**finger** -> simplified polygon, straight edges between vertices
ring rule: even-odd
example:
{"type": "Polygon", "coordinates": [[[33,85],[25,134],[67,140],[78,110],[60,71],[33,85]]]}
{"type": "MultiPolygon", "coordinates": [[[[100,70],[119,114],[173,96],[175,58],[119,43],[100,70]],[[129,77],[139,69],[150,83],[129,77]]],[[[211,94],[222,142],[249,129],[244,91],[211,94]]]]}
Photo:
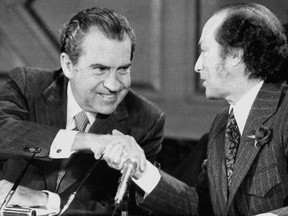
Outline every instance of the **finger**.
{"type": "Polygon", "coordinates": [[[109,156],[108,160],[111,165],[117,169],[119,168],[119,165],[121,161],[122,150],[123,150],[120,144],[116,145],[111,149],[111,150],[109,154],[109,156]]]}
{"type": "Polygon", "coordinates": [[[122,168],[122,162],[123,146],[124,146],[121,140],[120,141],[114,142],[109,144],[106,148],[104,152],[104,159],[110,167],[115,168],[113,169],[118,169],[118,170],[122,168]]]}
{"type": "Polygon", "coordinates": [[[139,148],[138,151],[140,155],[140,161],[139,168],[142,173],[146,168],[146,158],[144,152],[142,148],[138,147],[139,148]]]}
{"type": "Polygon", "coordinates": [[[140,166],[139,168],[141,172],[142,174],[146,169],[146,158],[144,154],[141,155],[140,166]]]}
{"type": "Polygon", "coordinates": [[[108,164],[109,166],[111,155],[110,157],[110,153],[113,147],[114,146],[110,144],[108,145],[107,145],[103,152],[104,153],[103,158],[108,164]]]}
{"type": "Polygon", "coordinates": [[[104,152],[106,146],[96,143],[98,144],[91,145],[90,148],[94,155],[95,159],[97,159],[97,160],[101,157],[104,152]]]}
{"type": "Polygon", "coordinates": [[[146,168],[146,159],[144,151],[136,142],[134,139],[133,140],[135,143],[134,148],[136,149],[134,150],[136,155],[135,157],[138,158],[138,169],[141,171],[139,172],[144,172],[144,171],[146,168]]]}

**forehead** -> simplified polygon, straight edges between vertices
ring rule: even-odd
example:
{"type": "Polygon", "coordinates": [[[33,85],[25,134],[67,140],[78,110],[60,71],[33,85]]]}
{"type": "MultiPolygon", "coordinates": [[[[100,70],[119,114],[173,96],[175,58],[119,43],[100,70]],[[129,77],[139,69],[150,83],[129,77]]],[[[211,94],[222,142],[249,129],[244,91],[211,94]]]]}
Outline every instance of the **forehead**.
{"type": "Polygon", "coordinates": [[[199,43],[201,45],[209,44],[214,41],[215,41],[215,31],[220,25],[224,20],[227,14],[227,13],[223,11],[221,12],[216,14],[211,17],[205,24],[203,28],[199,43]]]}
{"type": "Polygon", "coordinates": [[[101,31],[96,27],[91,27],[84,38],[83,42],[82,43],[82,49],[83,55],[88,54],[98,55],[98,57],[102,57],[104,58],[108,56],[121,56],[126,58],[130,58],[131,50],[131,41],[127,34],[126,33],[121,41],[120,41],[116,39],[109,38],[101,31]]]}

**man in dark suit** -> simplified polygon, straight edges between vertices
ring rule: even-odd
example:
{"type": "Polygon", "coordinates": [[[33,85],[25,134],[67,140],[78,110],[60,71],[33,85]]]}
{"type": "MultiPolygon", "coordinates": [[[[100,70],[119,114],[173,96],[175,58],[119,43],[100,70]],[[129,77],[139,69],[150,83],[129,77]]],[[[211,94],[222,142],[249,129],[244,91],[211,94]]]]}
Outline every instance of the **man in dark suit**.
{"type": "MultiPolygon", "coordinates": [[[[191,187],[154,167],[148,161],[144,172],[137,170],[133,176],[133,181],[146,192],[143,197],[138,194],[138,201],[140,205],[158,214],[169,215],[215,215],[219,216],[232,215],[253,215],[270,212],[266,215],[288,215],[288,180],[288,87],[284,81],[279,69],[284,58],[287,54],[287,46],[286,37],[280,22],[267,8],[261,5],[253,3],[249,4],[236,4],[224,7],[214,14],[204,26],[200,40],[201,53],[195,65],[195,71],[199,72],[204,85],[207,98],[212,99],[225,99],[231,106],[217,115],[210,130],[207,151],[207,159],[204,164],[204,169],[200,176],[200,181],[195,187],[191,187]],[[210,205],[212,210],[208,212],[210,205]],[[145,183],[149,183],[148,187],[145,183]]],[[[137,161],[137,155],[130,156],[137,161]]],[[[123,155],[124,150],[117,152],[123,155]]],[[[123,156],[122,160],[129,156],[123,156]]],[[[138,159],[142,164],[142,158],[138,159]]]]}
{"type": "MultiPolygon", "coordinates": [[[[63,30],[61,37],[61,68],[56,71],[32,68],[17,68],[10,73],[4,86],[0,92],[0,157],[1,161],[0,178],[0,202],[2,203],[9,190],[26,164],[35,149],[40,149],[11,200],[9,204],[24,206],[45,206],[59,212],[59,206],[65,204],[69,195],[77,188],[80,179],[86,174],[88,170],[107,148],[114,146],[116,150],[123,144],[130,151],[135,151],[136,141],[140,147],[137,151],[142,151],[153,164],[161,147],[165,117],[158,108],[148,101],[130,90],[131,79],[130,74],[131,63],[135,48],[135,35],[126,18],[112,10],[97,8],[89,8],[81,11],[72,17],[63,30]],[[80,121],[77,116],[81,112],[80,121]]],[[[70,208],[89,210],[105,214],[111,214],[112,206],[119,179],[121,173],[109,167],[104,159],[98,165],[81,189],[72,203],[70,208]]],[[[108,159],[104,156],[108,163],[113,163],[113,157],[108,159]]]]}

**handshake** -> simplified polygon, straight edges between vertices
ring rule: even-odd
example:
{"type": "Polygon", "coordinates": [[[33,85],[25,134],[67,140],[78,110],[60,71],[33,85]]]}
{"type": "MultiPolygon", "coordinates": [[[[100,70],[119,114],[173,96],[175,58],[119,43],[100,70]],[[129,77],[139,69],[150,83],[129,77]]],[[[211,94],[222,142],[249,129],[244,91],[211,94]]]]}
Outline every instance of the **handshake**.
{"type": "Polygon", "coordinates": [[[111,135],[99,135],[87,133],[77,133],[74,144],[72,147],[72,150],[79,151],[83,150],[87,150],[91,151],[94,155],[95,159],[99,159],[103,154],[103,158],[111,168],[118,170],[123,170],[125,161],[130,160],[137,164],[133,177],[137,179],[140,178],[146,167],[146,158],[143,150],[137,143],[134,138],[128,135],[123,134],[117,130],[113,130],[111,135]]]}

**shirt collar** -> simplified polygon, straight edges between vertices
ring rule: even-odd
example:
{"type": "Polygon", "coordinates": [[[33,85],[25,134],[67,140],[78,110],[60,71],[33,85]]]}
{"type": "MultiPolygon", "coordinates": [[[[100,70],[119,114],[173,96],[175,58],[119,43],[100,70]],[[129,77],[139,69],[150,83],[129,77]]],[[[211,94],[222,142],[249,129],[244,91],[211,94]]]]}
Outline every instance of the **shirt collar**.
{"type": "Polygon", "coordinates": [[[245,94],[234,106],[230,104],[229,113],[233,107],[234,113],[234,114],[240,133],[242,134],[250,111],[253,103],[255,100],[258,93],[264,82],[265,81],[261,81],[245,94]]]}
{"type": "MultiPolygon", "coordinates": [[[[67,120],[66,129],[71,129],[75,128],[75,124],[73,118],[75,115],[82,111],[83,111],[75,99],[74,95],[73,95],[71,87],[70,82],[68,82],[67,91],[67,120]]],[[[95,120],[96,116],[96,114],[88,112],[85,112],[89,121],[89,124],[92,125],[95,120]]]]}

